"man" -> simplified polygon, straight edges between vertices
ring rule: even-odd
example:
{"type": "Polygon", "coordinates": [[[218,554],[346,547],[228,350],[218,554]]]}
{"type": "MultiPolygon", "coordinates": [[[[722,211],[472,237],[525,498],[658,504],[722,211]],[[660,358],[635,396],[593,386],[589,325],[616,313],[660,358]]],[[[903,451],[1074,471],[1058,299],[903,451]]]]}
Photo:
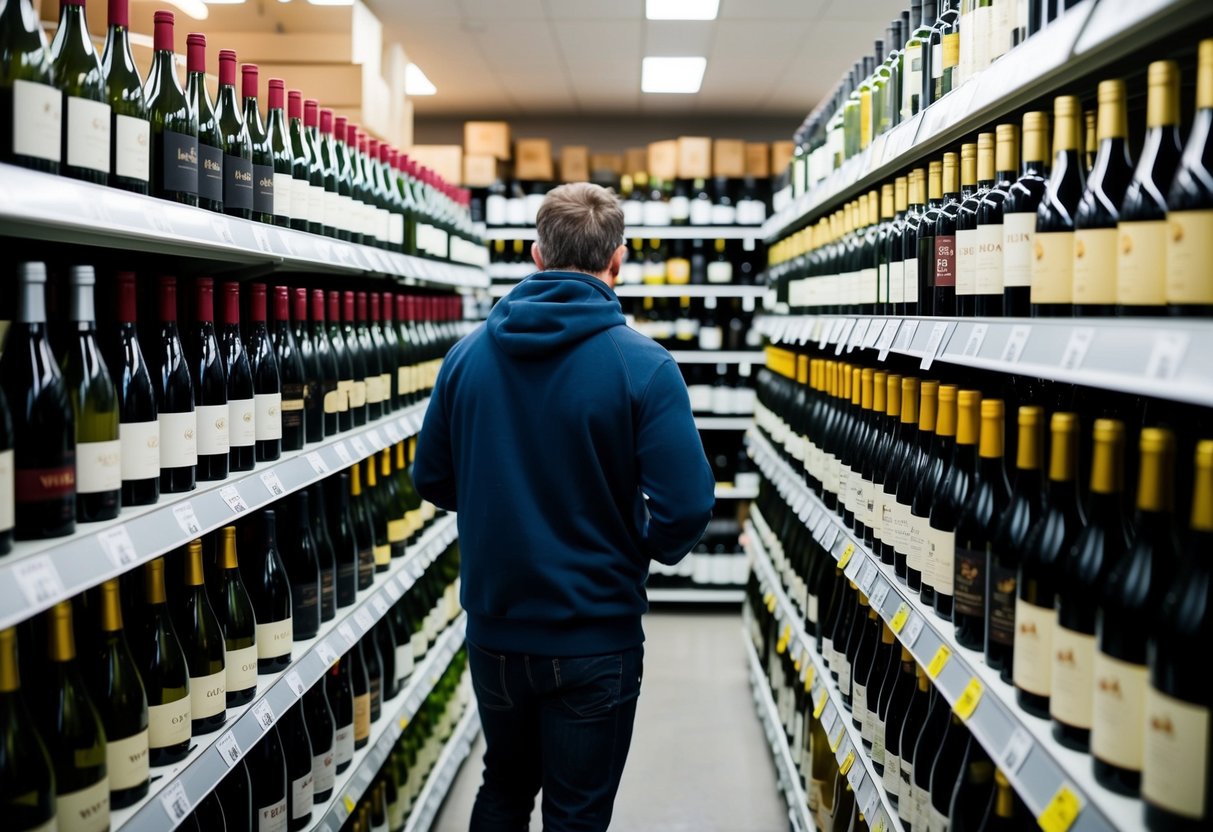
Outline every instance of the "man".
{"type": "Polygon", "coordinates": [[[644,589],[650,558],[671,565],[684,557],[705,531],[714,502],[714,485],[679,369],[665,349],[626,326],[613,286],[626,252],[622,211],[611,191],[580,182],[550,191],[539,212],[532,256],[539,271],[523,281],[495,307],[484,324],[450,350],[439,375],[418,442],[413,479],[421,496],[458,515],[462,569],[462,603],[468,614],[469,664],[487,744],[484,777],[470,826],[475,832],[525,831],[540,787],[545,832],[606,830],[628,750],[642,674],[644,589]]]}

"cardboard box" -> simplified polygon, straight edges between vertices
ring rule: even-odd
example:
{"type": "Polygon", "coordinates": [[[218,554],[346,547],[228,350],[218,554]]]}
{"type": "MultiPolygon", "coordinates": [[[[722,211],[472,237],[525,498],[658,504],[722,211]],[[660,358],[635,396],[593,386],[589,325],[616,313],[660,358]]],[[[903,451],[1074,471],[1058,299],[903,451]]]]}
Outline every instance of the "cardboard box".
{"type": "Polygon", "coordinates": [[[624,155],[615,153],[595,153],[590,156],[590,168],[592,176],[604,176],[608,174],[616,178],[624,173],[624,155]]]}
{"type": "Polygon", "coordinates": [[[639,172],[645,172],[648,168],[648,152],[647,148],[628,148],[625,154],[625,167],[623,173],[629,175],[634,175],[639,172]]]}
{"type": "Polygon", "coordinates": [[[560,179],[564,182],[581,182],[590,180],[590,160],[588,146],[563,146],[560,152],[560,179]]]}
{"type": "Polygon", "coordinates": [[[476,156],[491,156],[500,160],[507,161],[511,160],[510,130],[507,122],[497,121],[467,121],[464,126],[464,153],[476,156]]]}
{"type": "Polygon", "coordinates": [[[650,179],[656,178],[664,180],[676,178],[678,171],[678,140],[667,140],[648,144],[648,171],[650,179]]]}
{"type": "Polygon", "coordinates": [[[678,142],[678,168],[677,177],[685,179],[707,178],[711,176],[711,166],[712,142],[710,138],[702,137],[679,137],[678,142]]]}
{"type": "Polygon", "coordinates": [[[745,176],[745,142],[741,140],[723,139],[716,139],[713,145],[713,175],[717,177],[739,178],[745,176]]]}
{"type": "Polygon", "coordinates": [[[771,143],[771,170],[775,176],[782,175],[787,169],[794,152],[794,143],[791,141],[779,141],[771,143]]]}
{"type": "Polygon", "coordinates": [[[746,176],[758,178],[768,178],[770,174],[770,146],[766,143],[746,143],[745,148],[745,168],[746,176]]]}
{"type": "Polygon", "coordinates": [[[413,145],[408,151],[409,158],[425,167],[429,168],[449,182],[453,183],[459,181],[462,176],[462,160],[463,150],[460,145],[413,145]]]}
{"type": "Polygon", "coordinates": [[[461,182],[465,187],[478,188],[488,187],[499,181],[504,180],[505,166],[500,160],[491,155],[465,153],[463,159],[463,174],[461,182]]]}
{"type": "Polygon", "coordinates": [[[515,177],[520,180],[529,181],[554,181],[551,141],[547,139],[518,139],[515,144],[515,177]]]}

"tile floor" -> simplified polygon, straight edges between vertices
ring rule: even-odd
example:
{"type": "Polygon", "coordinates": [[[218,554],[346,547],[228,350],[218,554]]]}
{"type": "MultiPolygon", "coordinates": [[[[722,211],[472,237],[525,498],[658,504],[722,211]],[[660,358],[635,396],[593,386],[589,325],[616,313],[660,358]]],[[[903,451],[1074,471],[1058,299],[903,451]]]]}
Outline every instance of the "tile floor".
{"type": "MultiPolygon", "coordinates": [[[[677,610],[651,613],[644,622],[647,636],[644,685],[639,703],[634,739],[616,803],[611,832],[787,832],[787,808],[776,784],[776,775],[770,752],[753,708],[738,613],[677,610]]],[[[481,774],[482,743],[478,742],[456,779],[433,827],[434,832],[465,832],[481,774]]],[[[542,830],[537,802],[531,829],[542,830]]]]}

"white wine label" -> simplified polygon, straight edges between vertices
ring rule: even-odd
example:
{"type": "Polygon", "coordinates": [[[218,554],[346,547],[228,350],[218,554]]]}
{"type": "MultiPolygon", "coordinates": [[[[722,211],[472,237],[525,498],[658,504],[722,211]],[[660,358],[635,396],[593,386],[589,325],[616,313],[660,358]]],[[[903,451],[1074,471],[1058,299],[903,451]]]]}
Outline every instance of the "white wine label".
{"type": "Polygon", "coordinates": [[[61,153],[62,93],[57,89],[49,85],[23,80],[15,80],[12,85],[13,95],[12,128],[13,154],[59,162],[61,153]]]}
{"type": "Polygon", "coordinates": [[[916,825],[916,803],[914,797],[913,772],[913,763],[908,759],[902,758],[899,768],[900,779],[898,789],[898,815],[904,821],[912,825],[916,825]]]}
{"type": "Polygon", "coordinates": [[[255,416],[255,437],[257,441],[269,441],[281,439],[282,435],[282,420],[281,415],[282,401],[280,392],[271,394],[255,394],[254,398],[255,416]]]}
{"type": "Polygon", "coordinates": [[[977,293],[977,259],[978,229],[973,229],[957,230],[956,239],[956,250],[955,273],[956,278],[955,291],[957,295],[973,295],[977,293]]]}
{"type": "Polygon", "coordinates": [[[1094,671],[1094,659],[1096,648],[1095,636],[1077,632],[1058,625],[1053,631],[1053,658],[1050,705],[1050,715],[1062,723],[1076,728],[1090,729],[1092,722],[1094,671]]]}
{"type": "Polygon", "coordinates": [[[77,444],[76,465],[76,484],[77,492],[83,494],[111,492],[121,489],[121,471],[122,445],[119,439],[109,441],[95,442],[81,442],[77,444]]]}
{"type": "Polygon", "coordinates": [[[123,481],[132,481],[149,479],[160,476],[160,431],[158,419],[149,421],[124,423],[119,424],[120,450],[120,474],[123,481]]]}
{"type": "Polygon", "coordinates": [[[1161,306],[1166,303],[1166,278],[1167,222],[1163,220],[1141,222],[1121,222],[1118,227],[1116,274],[1116,302],[1129,305],[1148,305],[1161,306]]]}
{"type": "Polygon", "coordinates": [[[106,764],[110,790],[115,791],[135,787],[149,780],[149,740],[148,729],[121,739],[106,741],[106,764]]]}
{"type": "Polygon", "coordinates": [[[56,794],[57,819],[60,832],[107,832],[110,827],[109,783],[107,777],[103,777],[94,784],[78,791],[56,794]]]}
{"type": "Polygon", "coordinates": [[[353,735],[356,743],[365,740],[369,737],[370,723],[370,697],[369,693],[354,696],[354,708],[353,735]]]}
{"type": "Polygon", "coordinates": [[[928,832],[948,832],[950,821],[949,816],[941,812],[932,804],[928,810],[929,817],[927,823],[927,828],[928,832]]]}
{"type": "Polygon", "coordinates": [[[228,403],[219,405],[202,405],[196,407],[196,417],[198,429],[198,455],[204,455],[228,454],[229,449],[229,417],[230,409],[228,403]]]}
{"type": "Polygon", "coordinates": [[[1142,767],[1144,739],[1144,730],[1133,730],[1132,726],[1144,726],[1147,679],[1147,666],[1127,662],[1114,658],[1097,649],[1094,661],[1094,697],[1092,721],[1091,752],[1097,758],[1117,766],[1139,772],[1142,767]]]}
{"type": "Polygon", "coordinates": [[[336,728],[334,734],[333,754],[334,760],[334,769],[351,761],[354,751],[354,740],[352,723],[336,728]]]}
{"type": "Polygon", "coordinates": [[[111,112],[108,104],[70,96],[67,100],[67,165],[110,173],[111,112]]]}
{"type": "Polygon", "coordinates": [[[256,439],[256,423],[255,399],[234,399],[228,401],[228,438],[230,447],[243,447],[252,446],[256,439]]]}
{"type": "MultiPolygon", "coordinates": [[[[976,232],[974,263],[975,293],[985,295],[1001,295],[1003,290],[1003,240],[1004,228],[1002,224],[979,225],[976,232]]],[[[959,276],[957,292],[960,293],[959,276]]]]}
{"type": "Polygon", "coordinates": [[[309,184],[308,192],[309,196],[309,210],[308,212],[309,222],[324,225],[327,219],[325,209],[327,202],[326,194],[322,186],[317,186],[309,184]]]}
{"type": "Polygon", "coordinates": [[[309,184],[305,179],[293,179],[291,185],[291,194],[292,218],[311,222],[311,208],[309,184]]]}
{"type": "Polygon", "coordinates": [[[914,801],[913,814],[913,818],[911,822],[913,828],[924,829],[928,825],[930,817],[930,800],[929,791],[915,784],[912,788],[914,801]]]}
{"type": "Polygon", "coordinates": [[[901,763],[899,755],[891,753],[886,747],[882,746],[884,749],[884,770],[883,775],[884,787],[887,792],[892,795],[898,795],[900,791],[901,783],[900,767],[901,763]]]}
{"type": "Polygon", "coordinates": [[[351,406],[354,392],[354,381],[348,380],[338,380],[338,412],[347,412],[351,406]]]}
{"type": "Polygon", "coordinates": [[[867,707],[866,686],[859,683],[857,679],[852,686],[852,714],[859,720],[861,737],[868,739],[870,738],[870,729],[867,719],[867,707]]]}
{"type": "Polygon", "coordinates": [[[183,413],[160,413],[159,418],[160,444],[160,463],[162,468],[175,468],[197,465],[197,438],[196,413],[191,410],[183,413]]]}
{"type": "Polygon", "coordinates": [[[276,172],[273,174],[274,210],[274,215],[290,218],[295,216],[293,208],[293,199],[295,190],[291,174],[276,172]]]}
{"type": "Polygon", "coordinates": [[[1056,611],[1052,608],[1043,608],[1017,597],[1015,604],[1015,623],[1013,677],[1016,687],[1033,694],[1044,696],[1050,696],[1053,649],[1053,632],[1056,621],[1056,611]]]}
{"type": "Polygon", "coordinates": [[[291,793],[290,810],[292,819],[303,818],[309,816],[313,809],[314,791],[315,782],[313,776],[313,771],[309,770],[305,776],[295,779],[291,783],[291,793]]]}
{"type": "Polygon", "coordinates": [[[6,531],[14,528],[14,454],[13,449],[0,451],[0,531],[6,531]]]}
{"type": "Polygon", "coordinates": [[[191,714],[192,719],[200,719],[214,716],[224,711],[226,707],[226,672],[222,670],[216,673],[203,677],[190,677],[190,686],[191,714]]]}
{"type": "Polygon", "coordinates": [[[349,407],[358,408],[365,406],[368,400],[368,393],[365,380],[351,382],[351,386],[349,390],[349,407]]]}
{"type": "Polygon", "coordinates": [[[418,631],[411,636],[410,641],[412,647],[415,660],[422,658],[425,654],[428,646],[428,641],[424,631],[418,631]]]}
{"type": "Polygon", "coordinates": [[[1073,246],[1073,285],[1072,296],[1074,304],[1112,304],[1117,302],[1116,294],[1118,282],[1117,271],[1117,228],[1080,229],[1075,232],[1073,246]]]}
{"type": "Polygon", "coordinates": [[[1167,214],[1168,232],[1166,242],[1166,301],[1171,304],[1213,304],[1213,275],[1208,267],[1213,253],[1213,210],[1207,210],[1172,211],[1167,214]]]}
{"type": "Polygon", "coordinates": [[[160,705],[147,705],[147,742],[153,748],[164,748],[184,742],[190,738],[190,696],[184,696],[179,699],[160,705]]]}
{"type": "Polygon", "coordinates": [[[144,181],[149,180],[150,160],[150,125],[147,119],[117,114],[115,118],[115,134],[113,138],[115,145],[115,161],[113,173],[118,176],[144,181]]]}
{"type": "Polygon", "coordinates": [[[1034,254],[1035,223],[1036,217],[1035,212],[1029,213],[1012,213],[1004,215],[1002,244],[1003,258],[1003,287],[1016,287],[1031,286],[1034,254]]]}
{"type": "Polygon", "coordinates": [[[955,532],[943,531],[930,526],[928,521],[922,528],[924,536],[923,549],[925,567],[923,571],[923,579],[938,592],[949,596],[953,594],[954,582],[955,547],[955,532]]]}
{"type": "Polygon", "coordinates": [[[323,753],[313,757],[312,772],[314,778],[313,793],[324,793],[333,789],[335,778],[335,756],[333,747],[323,753]]]}
{"type": "Polygon", "coordinates": [[[708,263],[706,269],[706,276],[708,283],[717,284],[724,284],[731,283],[733,278],[733,270],[732,263],[726,260],[721,261],[713,261],[708,263]]]}
{"type": "Polygon", "coordinates": [[[288,814],[287,801],[284,795],[282,800],[269,806],[259,807],[257,811],[258,832],[286,832],[288,825],[288,814]]]}
{"type": "Polygon", "coordinates": [[[1146,728],[1144,746],[1144,764],[1142,776],[1142,795],[1147,802],[1179,816],[1198,822],[1207,819],[1207,795],[1210,725],[1209,708],[1170,696],[1150,686],[1145,695],[1146,728]]]}
{"type": "Polygon", "coordinates": [[[871,754],[871,759],[875,762],[883,765],[887,768],[888,764],[886,758],[888,756],[886,752],[886,727],[885,722],[881,720],[878,714],[873,717],[872,731],[873,735],[871,754]]]}
{"type": "Polygon", "coordinates": [[[259,659],[270,659],[290,654],[293,640],[292,618],[289,616],[283,620],[265,623],[257,623],[256,628],[256,648],[259,659]]]}
{"type": "Polygon", "coordinates": [[[1031,282],[1031,303],[1065,304],[1072,303],[1073,297],[1075,250],[1075,233],[1068,231],[1055,232],[1038,232],[1034,234],[1032,249],[1031,282]]]}

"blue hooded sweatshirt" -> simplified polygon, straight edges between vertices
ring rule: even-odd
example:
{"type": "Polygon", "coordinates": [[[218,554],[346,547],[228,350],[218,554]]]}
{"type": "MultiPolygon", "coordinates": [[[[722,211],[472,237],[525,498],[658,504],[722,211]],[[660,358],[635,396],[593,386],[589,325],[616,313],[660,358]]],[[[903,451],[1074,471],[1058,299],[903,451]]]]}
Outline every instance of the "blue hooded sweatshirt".
{"type": "Polygon", "coordinates": [[[486,649],[546,656],[596,655],[624,650],[643,643],[641,616],[648,609],[644,586],[651,558],[670,565],[679,561],[704,534],[714,503],[714,479],[696,428],[681,372],[667,351],[627,326],[616,296],[606,284],[588,274],[540,271],[522,282],[494,308],[485,323],[453,347],[442,365],[418,441],[413,474],[418,493],[439,507],[458,512],[463,606],[468,612],[468,640],[486,649]]]}

